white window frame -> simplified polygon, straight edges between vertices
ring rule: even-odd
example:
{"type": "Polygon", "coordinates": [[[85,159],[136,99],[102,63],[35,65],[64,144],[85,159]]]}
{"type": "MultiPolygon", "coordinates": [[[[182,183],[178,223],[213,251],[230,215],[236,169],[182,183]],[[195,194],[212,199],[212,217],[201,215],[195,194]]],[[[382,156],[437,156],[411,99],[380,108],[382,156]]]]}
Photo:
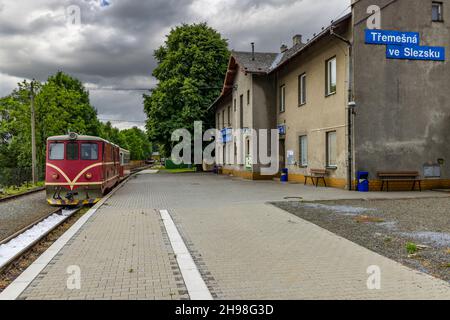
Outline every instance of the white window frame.
{"type": "Polygon", "coordinates": [[[326,62],[326,94],[327,96],[335,94],[337,90],[337,61],[336,57],[335,57],[328,59],[326,62]],[[334,78],[334,82],[333,84],[333,80],[334,78]],[[334,89],[333,87],[334,84],[334,89]]]}
{"type": "Polygon", "coordinates": [[[301,167],[307,167],[308,165],[308,139],[307,135],[301,135],[303,136],[299,136],[299,163],[301,167]]]}
{"type": "Polygon", "coordinates": [[[335,131],[331,131],[326,133],[326,161],[327,167],[332,168],[336,168],[337,166],[337,132],[335,131]],[[334,152],[334,157],[332,157],[332,156],[333,150],[334,152]],[[333,149],[334,146],[334,150],[333,149]]]}
{"type": "Polygon", "coordinates": [[[304,73],[299,76],[299,105],[301,106],[306,104],[307,100],[307,87],[306,89],[307,81],[307,77],[306,73],[304,73]]]}
{"type": "Polygon", "coordinates": [[[280,113],[281,113],[285,112],[286,108],[286,87],[287,86],[284,85],[280,86],[279,94],[280,96],[280,100],[279,98],[280,104],[279,109],[280,113]]]}
{"type": "Polygon", "coordinates": [[[434,1],[432,3],[432,21],[435,22],[443,22],[443,4],[442,2],[434,1]],[[436,20],[433,15],[434,14],[434,10],[437,6],[438,12],[438,16],[436,20]]]}

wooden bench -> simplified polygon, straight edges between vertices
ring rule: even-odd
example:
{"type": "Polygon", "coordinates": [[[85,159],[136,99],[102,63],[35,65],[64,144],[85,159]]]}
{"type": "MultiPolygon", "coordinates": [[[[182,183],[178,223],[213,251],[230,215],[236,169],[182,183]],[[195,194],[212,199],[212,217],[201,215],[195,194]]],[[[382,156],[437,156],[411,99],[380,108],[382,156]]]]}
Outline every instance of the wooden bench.
{"type": "Polygon", "coordinates": [[[322,180],[326,188],[327,185],[326,184],[325,178],[327,174],[327,170],[325,169],[310,169],[310,173],[309,175],[305,175],[305,179],[304,183],[306,186],[308,178],[310,178],[313,183],[316,187],[318,187],[320,178],[322,180]],[[315,184],[314,179],[316,179],[316,183],[315,184]]]}
{"type": "Polygon", "coordinates": [[[387,190],[389,192],[389,182],[413,182],[412,191],[414,191],[417,183],[420,191],[422,191],[421,186],[422,179],[420,179],[420,173],[417,171],[380,171],[377,173],[380,180],[382,181],[381,190],[382,192],[384,189],[384,185],[386,182],[387,190]]]}

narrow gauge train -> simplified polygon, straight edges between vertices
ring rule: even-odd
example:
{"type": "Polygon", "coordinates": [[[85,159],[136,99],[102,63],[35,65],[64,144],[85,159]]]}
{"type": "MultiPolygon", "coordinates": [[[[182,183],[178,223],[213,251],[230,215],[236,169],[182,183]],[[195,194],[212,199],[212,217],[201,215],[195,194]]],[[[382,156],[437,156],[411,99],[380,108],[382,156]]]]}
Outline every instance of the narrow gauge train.
{"type": "Polygon", "coordinates": [[[61,206],[70,206],[94,204],[98,202],[107,191],[111,189],[130,174],[130,153],[126,150],[112,143],[101,138],[88,136],[82,136],[75,133],[68,134],[70,135],[49,137],[47,140],[46,171],[45,184],[46,188],[47,200],[50,205],[61,206]]]}

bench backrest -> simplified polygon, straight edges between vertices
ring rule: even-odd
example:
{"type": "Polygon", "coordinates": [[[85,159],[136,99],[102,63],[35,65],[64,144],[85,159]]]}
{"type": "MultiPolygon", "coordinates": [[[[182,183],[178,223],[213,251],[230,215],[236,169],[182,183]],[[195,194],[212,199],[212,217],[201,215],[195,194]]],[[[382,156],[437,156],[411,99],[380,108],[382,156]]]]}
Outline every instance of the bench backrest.
{"type": "Polygon", "coordinates": [[[327,174],[327,170],[325,169],[310,169],[310,173],[313,175],[325,175],[327,174]]]}
{"type": "Polygon", "coordinates": [[[416,178],[420,176],[420,173],[417,171],[380,171],[377,173],[380,178],[416,178]]]}

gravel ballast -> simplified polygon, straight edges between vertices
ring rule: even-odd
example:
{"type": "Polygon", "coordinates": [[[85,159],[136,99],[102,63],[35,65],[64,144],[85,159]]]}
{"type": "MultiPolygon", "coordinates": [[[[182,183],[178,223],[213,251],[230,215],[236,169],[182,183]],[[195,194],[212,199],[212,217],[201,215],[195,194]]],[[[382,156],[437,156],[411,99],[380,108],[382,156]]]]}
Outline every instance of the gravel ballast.
{"type": "Polygon", "coordinates": [[[44,217],[56,209],[48,205],[46,199],[45,191],[41,191],[39,192],[26,195],[10,200],[4,202],[0,202],[0,240],[4,239],[26,226],[40,218],[44,217]]]}
{"type": "Polygon", "coordinates": [[[423,199],[391,200],[350,200],[307,202],[292,201],[272,203],[274,205],[297,216],[382,255],[397,261],[407,266],[450,282],[450,198],[425,198],[423,199]],[[407,251],[407,243],[409,248],[418,248],[415,252],[407,251]]]}

